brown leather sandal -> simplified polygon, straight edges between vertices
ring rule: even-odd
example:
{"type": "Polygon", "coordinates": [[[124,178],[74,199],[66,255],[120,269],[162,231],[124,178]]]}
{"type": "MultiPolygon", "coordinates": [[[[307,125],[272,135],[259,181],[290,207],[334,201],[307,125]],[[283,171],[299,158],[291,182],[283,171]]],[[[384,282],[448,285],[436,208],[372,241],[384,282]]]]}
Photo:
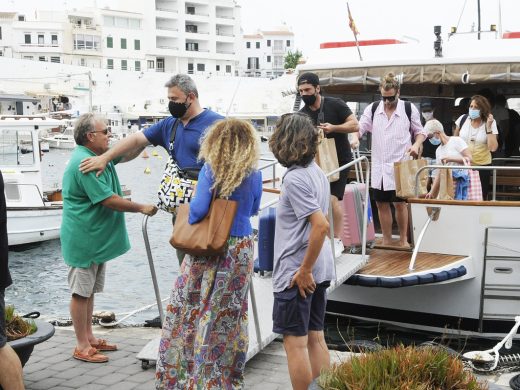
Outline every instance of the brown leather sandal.
{"type": "Polygon", "coordinates": [[[75,349],[73,354],[73,358],[83,361],[93,363],[101,363],[108,362],[108,357],[98,352],[99,351],[95,348],[91,347],[87,352],[86,354],[82,353],[76,348],[75,349]]]}

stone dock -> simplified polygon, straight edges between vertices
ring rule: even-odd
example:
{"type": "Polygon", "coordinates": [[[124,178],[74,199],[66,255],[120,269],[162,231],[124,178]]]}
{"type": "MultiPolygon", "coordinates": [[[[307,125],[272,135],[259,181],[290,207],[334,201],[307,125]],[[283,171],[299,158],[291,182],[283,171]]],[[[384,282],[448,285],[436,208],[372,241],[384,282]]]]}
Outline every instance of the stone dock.
{"type": "MultiPolygon", "coordinates": [[[[75,344],[74,331],[70,328],[57,328],[54,336],[45,342],[36,346],[24,369],[24,379],[27,390],[70,390],[77,389],[86,390],[111,389],[115,390],[144,389],[154,389],[154,368],[143,369],[136,355],[147,342],[160,334],[160,329],[135,327],[113,328],[109,329],[96,327],[95,334],[118,344],[119,351],[105,353],[110,357],[109,363],[85,363],[71,357],[75,344]]],[[[247,363],[245,373],[245,389],[258,390],[290,390],[291,386],[284,349],[280,340],[275,340],[247,363]]],[[[510,389],[508,384],[511,377],[518,373],[509,373],[500,375],[482,377],[490,382],[492,389],[510,389]]],[[[331,351],[331,360],[336,361],[346,358],[349,353],[331,351]]]]}

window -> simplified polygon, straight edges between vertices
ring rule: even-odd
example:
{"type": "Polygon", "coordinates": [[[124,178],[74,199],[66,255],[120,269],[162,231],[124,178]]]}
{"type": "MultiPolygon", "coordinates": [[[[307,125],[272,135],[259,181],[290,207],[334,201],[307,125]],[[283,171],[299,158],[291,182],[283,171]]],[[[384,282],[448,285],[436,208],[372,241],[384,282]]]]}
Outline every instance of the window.
{"type": "Polygon", "coordinates": [[[0,41],[2,38],[2,28],[0,25],[0,41]]]}
{"type": "Polygon", "coordinates": [[[147,60],[147,65],[148,69],[154,69],[155,67],[155,61],[153,60],[147,60]]]}
{"type": "Polygon", "coordinates": [[[186,51],[198,51],[198,43],[194,42],[187,42],[186,45],[186,51]]]}
{"type": "Polygon", "coordinates": [[[126,28],[128,28],[129,22],[128,18],[120,17],[115,17],[115,27],[126,28]]]}
{"type": "Polygon", "coordinates": [[[193,64],[194,63],[188,63],[188,74],[193,74],[193,68],[194,70],[193,64]]]}
{"type": "Polygon", "coordinates": [[[33,60],[33,56],[23,56],[23,59],[28,60],[33,60]]]}
{"type": "Polygon", "coordinates": [[[135,61],[135,70],[137,71],[141,71],[141,62],[139,61],[135,61]]]}
{"type": "Polygon", "coordinates": [[[0,51],[0,57],[4,56],[3,55],[3,51],[0,51]]]}
{"type": "Polygon", "coordinates": [[[279,51],[283,51],[283,41],[281,40],[274,40],[274,46],[273,50],[279,51]]]}
{"type": "Polygon", "coordinates": [[[186,14],[193,15],[195,15],[195,7],[193,6],[188,6],[186,10],[186,14]]]}
{"type": "Polygon", "coordinates": [[[216,65],[216,71],[219,72],[220,70],[220,65],[216,65]]]}
{"type": "Polygon", "coordinates": [[[283,56],[274,56],[273,61],[273,68],[276,69],[283,69],[284,62],[283,61],[283,56]]]}
{"type": "Polygon", "coordinates": [[[39,56],[39,61],[45,62],[46,61],[46,57],[44,56],[39,56]]]}
{"type": "Polygon", "coordinates": [[[271,40],[267,40],[267,47],[271,47],[271,40]]]}
{"type": "Polygon", "coordinates": [[[18,21],[25,21],[25,16],[23,15],[18,15],[18,21]]]}
{"type": "Polygon", "coordinates": [[[248,48],[248,50],[251,46],[251,42],[246,42],[246,48],[248,48]]]}
{"type": "Polygon", "coordinates": [[[121,70],[127,70],[127,60],[121,60],[121,70]]]}
{"type": "Polygon", "coordinates": [[[256,42],[256,48],[259,49],[260,49],[260,42],[256,42]]]}
{"type": "Polygon", "coordinates": [[[25,44],[31,44],[31,36],[30,34],[26,34],[24,35],[25,39],[25,44]]]}
{"type": "Polygon", "coordinates": [[[85,36],[82,34],[76,34],[74,40],[74,49],[78,49],[81,50],[85,49],[85,36]]]}
{"type": "Polygon", "coordinates": [[[270,57],[268,54],[266,62],[267,61],[269,64],[271,61],[271,55],[270,57]]]}
{"type": "Polygon", "coordinates": [[[226,65],[226,73],[231,73],[231,65],[226,65]]]}
{"type": "Polygon", "coordinates": [[[126,38],[121,38],[121,42],[120,40],[121,45],[121,49],[126,49],[127,47],[127,42],[126,38]]]}
{"type": "Polygon", "coordinates": [[[110,69],[114,69],[114,64],[113,59],[107,59],[107,68],[110,69]]]}
{"type": "Polygon", "coordinates": [[[289,40],[286,41],[286,46],[289,47],[291,46],[291,41],[289,40]]]}
{"type": "Polygon", "coordinates": [[[56,63],[60,63],[61,62],[60,57],[52,56],[50,58],[50,62],[56,63]]]}
{"type": "Polygon", "coordinates": [[[38,34],[38,45],[44,45],[44,35],[42,34],[38,34]]]}
{"type": "Polygon", "coordinates": [[[135,41],[134,39],[134,50],[140,50],[140,40],[136,39],[135,41]]]}
{"type": "Polygon", "coordinates": [[[254,70],[259,69],[259,58],[257,57],[250,57],[249,56],[248,61],[247,69],[251,69],[254,70]]]}
{"type": "Polygon", "coordinates": [[[111,37],[107,37],[107,42],[106,40],[107,46],[107,48],[113,48],[113,38],[111,37]]]}
{"type": "Polygon", "coordinates": [[[205,64],[197,64],[197,71],[202,72],[206,71],[205,70],[205,64]]]}
{"type": "Polygon", "coordinates": [[[80,66],[86,66],[86,62],[84,58],[81,58],[80,61],[80,66]]]}
{"type": "Polygon", "coordinates": [[[56,46],[58,45],[58,38],[57,34],[52,34],[51,37],[51,45],[56,46]]]}
{"type": "Polygon", "coordinates": [[[198,26],[196,25],[187,24],[185,27],[185,31],[189,33],[197,33],[198,31],[198,26]]]}

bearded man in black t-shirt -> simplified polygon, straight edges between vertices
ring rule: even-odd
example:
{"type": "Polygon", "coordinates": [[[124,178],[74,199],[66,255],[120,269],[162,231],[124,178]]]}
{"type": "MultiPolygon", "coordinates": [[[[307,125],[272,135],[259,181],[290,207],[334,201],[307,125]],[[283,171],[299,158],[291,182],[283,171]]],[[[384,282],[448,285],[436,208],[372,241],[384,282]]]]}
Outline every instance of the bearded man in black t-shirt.
{"type": "MultiPolygon", "coordinates": [[[[348,133],[358,132],[359,128],[358,122],[350,109],[343,100],[337,98],[329,97],[323,98],[320,93],[319,77],[310,71],[299,76],[297,84],[299,92],[305,105],[300,111],[309,115],[317,127],[322,130],[327,138],[333,138],[335,141],[339,166],[345,165],[352,160],[351,150],[348,138],[348,133]],[[319,122],[318,117],[323,102],[323,120],[319,122]]],[[[333,210],[334,232],[335,237],[340,238],[343,230],[343,211],[339,201],[343,199],[348,173],[348,169],[341,171],[339,180],[335,181],[330,184],[331,192],[331,198],[333,210]]]]}

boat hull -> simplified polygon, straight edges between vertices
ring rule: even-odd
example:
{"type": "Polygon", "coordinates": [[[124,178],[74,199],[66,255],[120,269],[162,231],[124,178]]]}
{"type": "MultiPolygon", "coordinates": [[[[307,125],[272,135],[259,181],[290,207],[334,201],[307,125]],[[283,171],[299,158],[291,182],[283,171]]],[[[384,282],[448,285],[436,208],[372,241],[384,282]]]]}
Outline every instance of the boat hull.
{"type": "Polygon", "coordinates": [[[56,239],[60,237],[60,229],[62,217],[62,207],[56,206],[49,206],[47,207],[15,208],[7,208],[7,219],[8,243],[10,246],[27,244],[56,239]]]}

